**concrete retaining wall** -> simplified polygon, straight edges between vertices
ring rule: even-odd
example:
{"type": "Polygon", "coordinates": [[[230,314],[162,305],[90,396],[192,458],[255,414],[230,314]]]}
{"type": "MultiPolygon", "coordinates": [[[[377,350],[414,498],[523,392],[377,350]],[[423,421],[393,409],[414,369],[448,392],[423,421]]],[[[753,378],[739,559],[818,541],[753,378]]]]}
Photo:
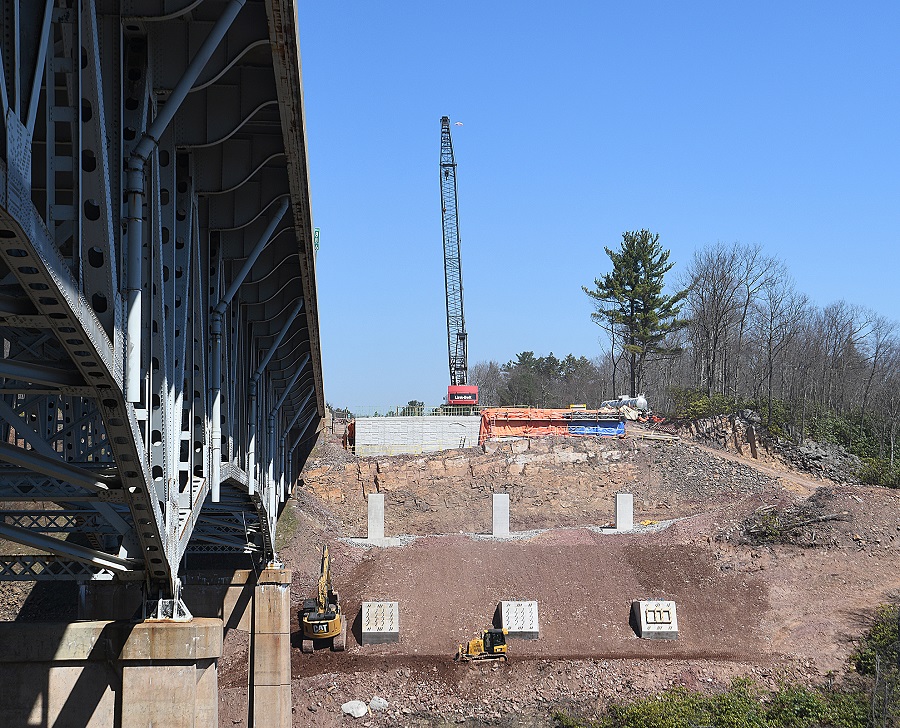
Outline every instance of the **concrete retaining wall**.
{"type": "Polygon", "coordinates": [[[413,454],[478,446],[481,416],[425,416],[419,417],[386,417],[358,418],[355,422],[355,442],[356,454],[362,456],[408,454],[413,454]]]}

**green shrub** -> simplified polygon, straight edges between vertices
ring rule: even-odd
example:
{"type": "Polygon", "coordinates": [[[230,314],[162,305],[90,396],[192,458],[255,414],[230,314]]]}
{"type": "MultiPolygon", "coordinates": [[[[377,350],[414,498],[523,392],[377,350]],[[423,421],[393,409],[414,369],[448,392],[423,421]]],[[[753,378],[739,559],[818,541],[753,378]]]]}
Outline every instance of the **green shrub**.
{"type": "Polygon", "coordinates": [[[701,726],[712,726],[719,728],[867,728],[867,699],[861,694],[786,685],[774,692],[765,691],[749,680],[736,680],[726,692],[709,695],[676,687],[652,697],[610,706],[605,713],[593,721],[582,721],[560,713],[554,716],[558,728],[697,728],[701,726]]]}
{"type": "Polygon", "coordinates": [[[875,655],[876,651],[886,648],[900,640],[898,633],[898,614],[900,614],[900,604],[887,604],[879,606],[876,610],[873,625],[864,635],[860,644],[851,655],[851,661],[857,672],[868,675],[875,675],[875,655]]]}
{"type": "Polygon", "coordinates": [[[860,481],[865,484],[891,487],[895,488],[900,487],[900,467],[895,466],[892,470],[889,460],[870,457],[862,457],[863,464],[858,474],[860,481]]]}
{"type": "Polygon", "coordinates": [[[678,419],[697,419],[729,413],[739,408],[739,401],[733,398],[728,398],[717,394],[709,396],[699,390],[676,388],[672,389],[671,394],[673,405],[672,416],[678,419]]]}

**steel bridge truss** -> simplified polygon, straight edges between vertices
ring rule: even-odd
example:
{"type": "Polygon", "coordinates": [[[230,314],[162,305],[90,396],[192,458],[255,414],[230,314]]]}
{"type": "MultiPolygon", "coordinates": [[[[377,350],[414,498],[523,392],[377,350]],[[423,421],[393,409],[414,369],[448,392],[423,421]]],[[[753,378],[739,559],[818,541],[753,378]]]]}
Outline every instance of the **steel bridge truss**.
{"type": "Polygon", "coordinates": [[[0,579],[132,579],[175,596],[184,553],[237,553],[272,561],[277,513],[288,496],[324,410],[296,11],[291,0],[0,0],[0,519],[0,579]]]}

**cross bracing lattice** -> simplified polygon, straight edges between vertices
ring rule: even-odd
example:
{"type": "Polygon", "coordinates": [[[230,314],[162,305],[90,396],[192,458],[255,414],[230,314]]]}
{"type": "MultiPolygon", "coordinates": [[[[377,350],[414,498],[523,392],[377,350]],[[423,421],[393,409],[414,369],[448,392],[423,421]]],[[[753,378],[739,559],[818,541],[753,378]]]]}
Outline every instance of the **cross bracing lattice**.
{"type": "Polygon", "coordinates": [[[0,579],[144,579],[173,592],[184,552],[244,553],[271,561],[277,515],[292,488],[324,409],[296,12],[294,0],[0,0],[0,486],[0,539],[46,555],[0,557],[0,579]]]}

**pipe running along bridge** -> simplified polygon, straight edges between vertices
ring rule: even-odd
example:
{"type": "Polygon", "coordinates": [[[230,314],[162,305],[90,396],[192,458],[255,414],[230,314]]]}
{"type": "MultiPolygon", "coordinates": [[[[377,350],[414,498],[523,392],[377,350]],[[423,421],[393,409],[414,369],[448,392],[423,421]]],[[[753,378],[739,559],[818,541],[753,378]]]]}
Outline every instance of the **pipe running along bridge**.
{"type": "Polygon", "coordinates": [[[137,582],[152,615],[179,617],[180,572],[187,555],[200,554],[212,565],[231,554],[262,567],[273,562],[277,515],[293,487],[324,413],[315,270],[296,10],[291,0],[0,0],[0,441],[0,579],[137,582]]]}

